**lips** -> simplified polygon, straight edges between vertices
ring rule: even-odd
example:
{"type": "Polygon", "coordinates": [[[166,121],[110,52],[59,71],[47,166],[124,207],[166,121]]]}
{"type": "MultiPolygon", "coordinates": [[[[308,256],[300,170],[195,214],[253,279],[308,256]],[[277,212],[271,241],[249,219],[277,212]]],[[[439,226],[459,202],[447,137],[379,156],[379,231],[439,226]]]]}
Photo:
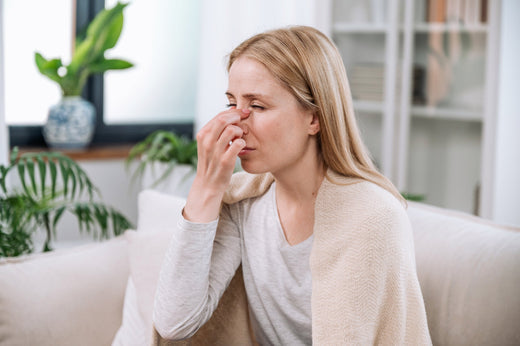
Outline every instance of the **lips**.
{"type": "Polygon", "coordinates": [[[238,156],[244,156],[250,154],[254,149],[249,147],[245,147],[239,152],[238,156]]]}

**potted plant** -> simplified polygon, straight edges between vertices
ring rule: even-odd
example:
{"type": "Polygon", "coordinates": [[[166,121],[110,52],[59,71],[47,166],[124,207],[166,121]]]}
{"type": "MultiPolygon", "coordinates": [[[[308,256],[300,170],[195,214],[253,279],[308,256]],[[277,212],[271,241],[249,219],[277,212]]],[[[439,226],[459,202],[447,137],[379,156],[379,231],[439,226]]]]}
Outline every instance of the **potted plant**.
{"type": "Polygon", "coordinates": [[[12,151],[9,164],[0,166],[0,257],[9,257],[34,252],[33,236],[38,229],[45,229],[46,237],[42,251],[48,251],[52,249],[51,242],[56,235],[57,225],[62,216],[67,212],[76,217],[81,231],[85,231],[91,234],[96,238],[108,238],[110,234],[117,235],[128,229],[133,227],[126,217],[115,209],[98,201],[99,193],[87,175],[75,161],[60,153],[48,152],[18,154],[17,147],[12,151]],[[8,179],[17,176],[20,184],[9,184],[8,179]]]}
{"type": "Polygon", "coordinates": [[[38,71],[58,84],[62,92],[62,100],[56,105],[51,107],[43,132],[47,144],[53,147],[82,148],[89,145],[93,135],[95,122],[95,110],[92,104],[81,97],[82,91],[89,76],[96,73],[102,73],[108,70],[125,69],[133,66],[130,62],[119,59],[106,59],[104,53],[115,46],[121,33],[123,25],[123,11],[127,4],[118,3],[112,8],[101,11],[88,26],[85,34],[77,35],[74,52],[69,65],[64,65],[61,59],[57,58],[49,60],[45,58],[39,53],[35,52],[35,61],[38,71]]]}
{"type": "Polygon", "coordinates": [[[163,130],[159,130],[150,134],[142,141],[134,145],[129,154],[126,160],[127,169],[130,169],[132,163],[137,162],[132,175],[132,180],[140,179],[142,188],[152,188],[178,196],[186,197],[193,181],[195,175],[197,163],[197,145],[196,141],[181,137],[170,131],[163,130]]]}

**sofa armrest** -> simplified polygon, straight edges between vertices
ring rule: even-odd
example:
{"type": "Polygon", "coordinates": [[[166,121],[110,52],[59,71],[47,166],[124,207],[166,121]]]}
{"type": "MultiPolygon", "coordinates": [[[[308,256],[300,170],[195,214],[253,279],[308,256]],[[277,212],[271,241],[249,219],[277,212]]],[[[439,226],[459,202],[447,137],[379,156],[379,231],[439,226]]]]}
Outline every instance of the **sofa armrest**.
{"type": "Polygon", "coordinates": [[[42,254],[37,254],[10,259],[0,260],[0,345],[51,345],[55,346],[66,345],[109,345],[121,323],[121,319],[125,288],[129,273],[127,254],[127,245],[123,236],[106,241],[42,254]]]}
{"type": "Polygon", "coordinates": [[[414,232],[417,272],[424,298],[430,331],[434,345],[520,345],[520,333],[517,325],[520,320],[520,295],[518,294],[520,285],[520,229],[496,224],[491,221],[467,214],[437,207],[416,203],[409,203],[408,211],[414,232]]]}

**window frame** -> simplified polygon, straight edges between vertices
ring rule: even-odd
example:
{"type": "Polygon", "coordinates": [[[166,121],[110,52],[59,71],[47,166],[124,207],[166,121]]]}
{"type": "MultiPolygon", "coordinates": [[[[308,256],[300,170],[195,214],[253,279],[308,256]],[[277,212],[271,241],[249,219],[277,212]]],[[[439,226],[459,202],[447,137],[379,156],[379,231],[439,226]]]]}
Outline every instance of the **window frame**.
{"type": "MultiPolygon", "coordinates": [[[[89,77],[82,94],[83,98],[93,103],[96,111],[96,122],[94,135],[92,141],[91,146],[96,146],[120,144],[132,144],[144,139],[148,135],[154,131],[161,129],[175,132],[178,135],[193,138],[194,122],[164,123],[146,123],[118,125],[109,125],[104,123],[104,78],[103,74],[97,74],[89,77]]],[[[10,147],[18,146],[31,147],[47,147],[42,132],[42,125],[8,125],[9,129],[10,147]]],[[[91,1],[76,1],[76,10],[75,27],[77,32],[85,28],[95,15],[105,8],[105,0],[93,0],[91,1]]]]}

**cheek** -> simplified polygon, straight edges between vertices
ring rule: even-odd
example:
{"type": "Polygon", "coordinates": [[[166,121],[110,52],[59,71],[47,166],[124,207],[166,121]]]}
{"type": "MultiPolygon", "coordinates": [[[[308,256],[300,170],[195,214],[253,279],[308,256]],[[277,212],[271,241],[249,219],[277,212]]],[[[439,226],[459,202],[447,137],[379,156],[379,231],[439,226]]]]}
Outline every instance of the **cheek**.
{"type": "Polygon", "coordinates": [[[290,136],[288,129],[278,122],[269,125],[262,126],[259,132],[259,136],[261,136],[263,141],[268,141],[267,145],[268,144],[275,147],[279,146],[283,146],[284,144],[290,136]]]}
{"type": "Polygon", "coordinates": [[[257,141],[270,148],[271,150],[277,147],[284,147],[287,151],[292,145],[296,145],[305,140],[308,136],[306,129],[303,128],[302,115],[295,111],[291,116],[289,111],[272,114],[266,114],[258,115],[251,124],[250,129],[257,141]]]}

